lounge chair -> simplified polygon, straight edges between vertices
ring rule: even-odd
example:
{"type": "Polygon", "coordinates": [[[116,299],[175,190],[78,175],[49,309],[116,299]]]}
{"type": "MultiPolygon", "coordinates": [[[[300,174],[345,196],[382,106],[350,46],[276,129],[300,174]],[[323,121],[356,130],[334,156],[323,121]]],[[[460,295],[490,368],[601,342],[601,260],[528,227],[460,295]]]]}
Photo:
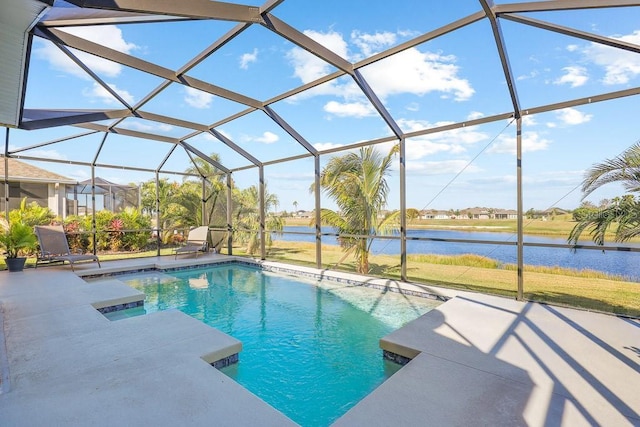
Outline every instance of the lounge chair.
{"type": "Polygon", "coordinates": [[[177,259],[178,254],[185,253],[196,253],[196,258],[200,252],[207,252],[209,247],[208,242],[209,231],[208,226],[201,226],[193,229],[189,231],[187,239],[184,246],[179,247],[175,249],[175,259],[177,259]]]}
{"type": "Polygon", "coordinates": [[[74,264],[78,262],[89,261],[98,263],[99,268],[101,267],[99,259],[96,255],[90,254],[78,254],[71,253],[63,227],[60,225],[58,226],[35,226],[35,232],[39,242],[40,250],[37,257],[36,264],[36,269],[39,263],[68,262],[71,266],[74,271],[74,264]]]}

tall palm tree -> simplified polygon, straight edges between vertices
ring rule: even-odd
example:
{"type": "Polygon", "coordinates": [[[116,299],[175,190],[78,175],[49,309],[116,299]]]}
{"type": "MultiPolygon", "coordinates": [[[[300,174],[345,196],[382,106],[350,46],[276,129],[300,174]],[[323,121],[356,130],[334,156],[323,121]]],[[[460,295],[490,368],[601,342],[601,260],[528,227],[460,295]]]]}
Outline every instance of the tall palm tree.
{"type": "Polygon", "coordinates": [[[585,176],[582,183],[583,199],[597,189],[606,184],[617,182],[622,184],[628,192],[636,193],[640,191],[640,140],[619,155],[611,159],[608,159],[601,163],[596,164],[586,171],[585,176]]]}
{"type": "Polygon", "coordinates": [[[328,209],[321,209],[321,224],[335,227],[342,236],[338,240],[345,251],[354,252],[358,273],[369,274],[369,255],[373,237],[352,237],[348,235],[359,235],[372,236],[390,233],[398,228],[399,212],[395,212],[381,219],[382,211],[386,205],[389,189],[386,178],[389,173],[393,158],[400,148],[396,144],[385,157],[371,146],[361,148],[358,153],[350,153],[331,159],[322,172],[320,178],[320,186],[325,193],[334,200],[339,208],[338,212],[328,209]]]}
{"type": "MultiPolygon", "coordinates": [[[[236,234],[238,241],[246,245],[246,252],[252,255],[256,253],[259,247],[260,209],[260,202],[258,186],[254,185],[248,188],[236,191],[235,196],[235,204],[236,209],[235,213],[236,223],[238,228],[236,234]]],[[[269,248],[272,244],[272,232],[281,232],[284,226],[282,217],[269,212],[278,205],[278,199],[277,195],[269,193],[265,185],[265,199],[264,203],[265,211],[265,225],[267,232],[265,235],[265,243],[269,248]]]]}
{"type": "MultiPolygon", "coordinates": [[[[205,178],[205,216],[207,224],[201,225],[218,225],[226,223],[226,197],[223,196],[226,189],[225,178],[225,174],[210,163],[199,157],[194,157],[192,166],[186,169],[185,173],[197,175],[201,176],[205,178]]],[[[220,163],[221,161],[219,154],[215,153],[211,153],[209,157],[215,162],[220,163]]],[[[197,222],[201,222],[202,212],[199,206],[197,210],[199,214],[197,222]]],[[[185,176],[183,181],[187,181],[191,177],[185,176]]]]}
{"type": "MultiPolygon", "coordinates": [[[[614,237],[615,242],[624,242],[640,235],[640,200],[632,194],[627,194],[613,199],[595,214],[587,216],[575,225],[568,239],[570,243],[576,243],[584,231],[588,229],[593,241],[599,245],[604,245],[605,236],[609,228],[617,224],[614,237]]],[[[640,193],[640,142],[637,142],[621,154],[613,158],[594,165],[586,171],[582,185],[583,199],[597,189],[607,184],[618,182],[630,193],[640,193]]]]}

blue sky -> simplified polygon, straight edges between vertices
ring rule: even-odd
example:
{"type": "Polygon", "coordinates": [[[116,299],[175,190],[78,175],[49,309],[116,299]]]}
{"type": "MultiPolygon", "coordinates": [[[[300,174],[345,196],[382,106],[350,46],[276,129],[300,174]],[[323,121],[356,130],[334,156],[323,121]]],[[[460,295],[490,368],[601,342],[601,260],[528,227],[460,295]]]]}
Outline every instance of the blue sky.
{"type": "MultiPolygon", "coordinates": [[[[404,132],[509,112],[512,108],[490,27],[484,20],[365,67],[359,70],[404,132]]],[[[552,206],[575,208],[580,202],[579,185],[585,170],[593,164],[616,155],[640,138],[636,125],[639,102],[637,96],[525,117],[523,128],[524,208],[545,209],[552,206]]],[[[516,208],[515,122],[501,121],[407,140],[407,206],[419,209],[459,209],[476,206],[516,208]]],[[[640,83],[640,56],[501,19],[508,56],[513,67],[520,103],[527,108],[631,88],[640,83]]],[[[394,1],[392,9],[384,2],[348,1],[297,2],[288,0],[271,12],[353,64],[481,9],[477,1],[394,1]]],[[[186,74],[261,101],[336,71],[333,67],[259,25],[254,25],[186,74]]],[[[316,148],[322,150],[389,136],[391,132],[350,77],[342,77],[270,106],[316,148]]],[[[234,23],[202,21],[71,28],[63,30],[175,71],[233,27],[234,23]]],[[[25,108],[122,108],[121,104],[50,43],[35,37],[25,104],[25,108]]],[[[263,162],[303,154],[306,150],[259,110],[216,129],[263,162]]],[[[247,108],[243,105],[174,83],[141,109],[208,125],[247,108]]],[[[637,7],[616,9],[525,14],[529,17],[640,45],[640,11],[637,7]]],[[[313,159],[304,159],[265,167],[269,191],[279,195],[281,209],[312,209],[313,159]]],[[[173,145],[110,134],[98,158],[98,163],[155,169],[173,145]]],[[[136,104],[161,83],[161,79],[79,51],[78,56],[129,103],[136,104]]],[[[25,155],[89,162],[93,160],[104,135],[94,134],[29,151],[25,155]]],[[[11,132],[11,148],[22,147],[82,133],[82,128],[66,128],[11,132]]],[[[250,163],[209,135],[200,135],[186,141],[206,153],[218,153],[228,168],[244,167],[250,163]]],[[[120,126],[135,130],[180,137],[190,134],[190,130],[139,119],[128,119],[120,126]]],[[[153,174],[100,167],[96,175],[118,183],[138,182],[153,179],[153,174]]],[[[79,180],[90,178],[90,167],[45,162],[36,165],[79,180]]],[[[399,174],[397,163],[390,175],[389,209],[399,208],[399,174]]],[[[164,170],[181,171],[188,167],[188,155],[177,149],[168,160],[164,170]]],[[[240,188],[257,183],[257,168],[233,174],[240,188]]],[[[623,193],[615,186],[595,192],[589,199],[594,202],[623,193]]],[[[323,206],[333,207],[331,201],[323,197],[323,206]]],[[[379,144],[379,150],[388,150],[391,144],[379,144]]],[[[324,166],[331,155],[320,158],[324,166]]]]}

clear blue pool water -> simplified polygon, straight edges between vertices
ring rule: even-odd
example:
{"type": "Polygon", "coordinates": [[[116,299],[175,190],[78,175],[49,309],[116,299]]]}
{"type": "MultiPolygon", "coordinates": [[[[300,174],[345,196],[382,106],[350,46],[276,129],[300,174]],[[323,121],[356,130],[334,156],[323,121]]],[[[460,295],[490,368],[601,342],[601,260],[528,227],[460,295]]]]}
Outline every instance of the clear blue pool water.
{"type": "Polygon", "coordinates": [[[438,301],[356,286],[350,286],[329,282],[323,283],[260,271],[247,266],[231,264],[204,269],[186,270],[168,273],[152,272],[117,277],[122,281],[146,294],[145,308],[109,314],[112,320],[128,316],[169,309],[178,309],[242,341],[243,345],[239,363],[221,370],[249,390],[302,426],[328,426],[400,368],[383,359],[378,343],[380,338],[439,305],[438,301]]]}

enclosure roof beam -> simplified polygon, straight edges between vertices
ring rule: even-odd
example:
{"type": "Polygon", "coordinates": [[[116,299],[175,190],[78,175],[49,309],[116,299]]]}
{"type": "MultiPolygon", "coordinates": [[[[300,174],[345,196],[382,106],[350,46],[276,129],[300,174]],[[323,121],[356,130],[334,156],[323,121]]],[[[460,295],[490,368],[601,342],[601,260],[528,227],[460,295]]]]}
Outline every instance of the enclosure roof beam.
{"type": "Polygon", "coordinates": [[[55,8],[48,11],[43,18],[37,26],[52,27],[83,26],[129,24],[159,22],[182,21],[189,19],[184,17],[175,17],[163,15],[150,15],[120,11],[78,8],[55,8]]]}
{"type": "Polygon", "coordinates": [[[83,8],[90,8],[158,15],[178,16],[193,19],[210,19],[258,23],[262,21],[259,7],[208,0],[191,0],[169,1],[145,0],[65,0],[68,2],[83,8]]]}
{"type": "Polygon", "coordinates": [[[632,96],[640,95],[640,87],[637,87],[628,89],[597,95],[580,98],[558,103],[529,108],[524,108],[522,112],[524,114],[536,114],[584,105],[616,99],[632,96]]]}
{"type": "Polygon", "coordinates": [[[165,124],[196,130],[203,132],[207,132],[209,128],[206,125],[198,123],[175,118],[173,117],[157,114],[144,111],[137,111],[137,116],[143,119],[165,124]]]}
{"type": "Polygon", "coordinates": [[[552,1],[525,2],[495,5],[493,8],[496,14],[508,13],[539,12],[552,11],[589,9],[600,8],[625,7],[640,6],[640,1],[636,0],[572,0],[552,1]]]}
{"type": "Polygon", "coordinates": [[[353,76],[356,83],[360,88],[389,127],[398,139],[402,137],[402,131],[396,122],[383,104],[362,75],[359,70],[355,70],[353,76]]]}
{"type": "Polygon", "coordinates": [[[502,30],[495,14],[492,9],[493,5],[493,0],[479,0],[485,12],[490,23],[504,75],[508,90],[512,103],[516,118],[520,118],[520,103],[519,101],[514,78],[512,73],[512,69],[506,50],[502,30]]]}
{"type": "Polygon", "coordinates": [[[261,166],[263,164],[259,160],[233,142],[228,138],[221,133],[214,129],[209,129],[209,131],[212,135],[239,154],[252,163],[257,166],[261,166]]]}
{"type": "MultiPolygon", "coordinates": [[[[41,157],[26,156],[20,155],[12,155],[11,158],[22,160],[27,160],[64,164],[91,167],[93,163],[89,162],[76,161],[57,159],[45,159],[41,157]]],[[[127,166],[97,163],[93,167],[104,168],[145,172],[153,173],[158,171],[147,168],[127,166]]],[[[163,174],[168,174],[186,176],[195,176],[195,175],[188,173],[177,171],[162,171],[163,174]]]]}
{"type": "Polygon", "coordinates": [[[414,38],[389,49],[362,60],[354,64],[354,68],[358,69],[396,54],[447,34],[464,27],[482,20],[486,18],[486,13],[482,10],[477,12],[414,38]]]}
{"type": "Polygon", "coordinates": [[[182,146],[184,149],[194,154],[213,166],[226,173],[230,173],[230,170],[218,162],[214,160],[209,156],[184,141],[179,141],[178,145],[182,146]]]}
{"type": "MultiPolygon", "coordinates": [[[[420,36],[414,39],[360,61],[353,65],[353,69],[358,69],[393,55],[404,50],[406,50],[453,31],[457,29],[484,19],[486,16],[485,12],[480,11],[433,31],[420,36]]],[[[294,96],[307,90],[338,78],[349,73],[340,69],[328,75],[322,77],[276,96],[264,102],[265,105],[269,105],[290,97],[294,96]]],[[[215,126],[218,126],[225,123],[219,123],[215,126]]]]}
{"type": "Polygon", "coordinates": [[[41,148],[50,145],[74,139],[99,133],[98,131],[90,131],[88,132],[83,132],[83,133],[65,137],[45,142],[24,147],[18,148],[9,152],[13,154],[34,149],[41,148]]]}
{"type": "MultiPolygon", "coordinates": [[[[249,27],[250,24],[238,24],[217,40],[176,71],[176,77],[180,77],[207,58],[212,54],[249,27]]],[[[169,86],[173,82],[170,80],[165,80],[152,91],[148,94],[133,107],[133,111],[137,111],[169,86]]],[[[114,126],[120,122],[117,121],[111,125],[114,126]]],[[[204,132],[208,129],[200,129],[204,132]]]]}
{"type": "Polygon", "coordinates": [[[101,78],[83,62],[66,47],[65,45],[58,43],[54,40],[50,40],[51,42],[84,71],[107,92],[116,99],[129,110],[132,110],[132,107],[110,86],[104,82],[102,78],[101,78]]]}
{"type": "Polygon", "coordinates": [[[180,143],[180,139],[165,136],[138,131],[127,129],[125,128],[111,127],[94,123],[83,123],[74,125],[77,127],[111,133],[138,138],[145,139],[174,144],[180,143]]]}
{"type": "Polygon", "coordinates": [[[269,117],[273,120],[295,140],[307,150],[310,154],[317,155],[317,150],[313,146],[292,127],[273,110],[269,106],[265,106],[264,111],[269,117]]]}
{"type": "Polygon", "coordinates": [[[353,74],[353,65],[349,62],[329,49],[274,16],[270,14],[263,14],[265,27],[298,46],[332,65],[346,73],[353,74]]]}
{"type": "Polygon", "coordinates": [[[182,84],[242,104],[256,108],[262,108],[262,103],[257,100],[248,97],[197,79],[186,76],[179,76],[173,71],[164,67],[148,62],[107,47],[56,29],[36,28],[35,33],[37,35],[50,40],[57,44],[61,44],[102,58],[107,59],[132,68],[160,77],[173,82],[182,84]]]}
{"type": "Polygon", "coordinates": [[[508,20],[550,31],[604,45],[629,51],[635,53],[640,53],[640,46],[625,41],[602,36],[554,24],[547,22],[526,17],[518,15],[507,14],[500,17],[508,20]]]}
{"type": "Polygon", "coordinates": [[[260,14],[263,15],[270,12],[278,6],[284,2],[284,0],[268,0],[261,6],[260,7],[260,14]]]}
{"type": "Polygon", "coordinates": [[[20,125],[20,129],[33,130],[90,122],[114,119],[131,116],[131,111],[125,109],[119,110],[60,110],[38,109],[23,109],[23,119],[20,125]]]}

